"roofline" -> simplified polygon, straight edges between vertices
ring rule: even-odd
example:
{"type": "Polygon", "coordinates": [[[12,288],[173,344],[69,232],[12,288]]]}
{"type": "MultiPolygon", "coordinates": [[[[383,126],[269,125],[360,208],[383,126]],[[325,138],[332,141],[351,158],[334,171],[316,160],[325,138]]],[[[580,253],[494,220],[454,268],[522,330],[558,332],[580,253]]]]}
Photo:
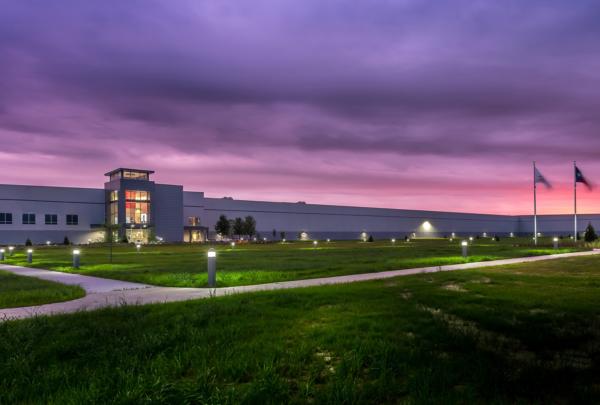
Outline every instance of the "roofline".
{"type": "Polygon", "coordinates": [[[148,174],[152,174],[156,171],[141,169],[125,168],[121,167],[105,173],[105,176],[109,176],[115,173],[122,171],[131,171],[140,172],[148,174]]]}

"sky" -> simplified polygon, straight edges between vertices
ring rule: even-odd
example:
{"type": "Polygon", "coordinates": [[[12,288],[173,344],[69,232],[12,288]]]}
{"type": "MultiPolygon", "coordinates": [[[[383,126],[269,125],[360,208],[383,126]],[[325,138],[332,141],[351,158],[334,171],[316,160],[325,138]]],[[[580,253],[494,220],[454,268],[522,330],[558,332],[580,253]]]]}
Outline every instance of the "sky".
{"type": "MultiPolygon", "coordinates": [[[[594,1],[520,0],[495,1],[383,0],[102,0],[2,0],[0,22],[0,183],[103,187],[103,173],[117,167],[153,169],[156,182],[184,185],[187,190],[204,191],[207,196],[263,200],[523,215],[532,212],[532,160],[536,160],[540,171],[554,184],[551,190],[538,187],[538,213],[572,213],[573,204],[573,160],[591,181],[600,183],[600,4],[594,1]]],[[[600,212],[600,187],[592,192],[578,188],[579,212],[600,212]]]]}

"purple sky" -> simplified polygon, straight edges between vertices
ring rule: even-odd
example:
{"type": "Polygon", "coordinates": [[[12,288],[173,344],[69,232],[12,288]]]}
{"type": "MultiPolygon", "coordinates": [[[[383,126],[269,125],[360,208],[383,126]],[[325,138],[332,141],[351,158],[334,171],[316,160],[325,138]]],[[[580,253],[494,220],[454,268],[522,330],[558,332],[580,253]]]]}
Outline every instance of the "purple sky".
{"type": "MultiPolygon", "coordinates": [[[[120,166],[155,169],[157,182],[184,184],[188,190],[206,191],[206,196],[423,209],[505,213],[531,212],[531,160],[537,160],[540,170],[556,185],[552,191],[540,190],[538,202],[540,213],[572,212],[572,160],[576,159],[585,175],[600,185],[600,5],[593,1],[433,1],[311,0],[193,1],[113,0],[91,1],[4,0],[0,12],[0,182],[102,187],[104,171],[120,166]]],[[[600,189],[590,193],[581,188],[579,203],[582,212],[600,212],[600,189]]]]}

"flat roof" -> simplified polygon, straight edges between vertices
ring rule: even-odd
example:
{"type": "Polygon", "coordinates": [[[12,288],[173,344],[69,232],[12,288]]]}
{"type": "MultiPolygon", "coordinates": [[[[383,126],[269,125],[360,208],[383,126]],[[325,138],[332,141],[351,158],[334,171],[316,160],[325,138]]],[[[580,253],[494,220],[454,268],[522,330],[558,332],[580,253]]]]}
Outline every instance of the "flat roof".
{"type": "Polygon", "coordinates": [[[125,171],[129,171],[143,173],[151,174],[155,173],[154,171],[150,170],[139,169],[127,168],[118,168],[106,173],[105,172],[105,176],[110,176],[118,172],[125,171]]]}

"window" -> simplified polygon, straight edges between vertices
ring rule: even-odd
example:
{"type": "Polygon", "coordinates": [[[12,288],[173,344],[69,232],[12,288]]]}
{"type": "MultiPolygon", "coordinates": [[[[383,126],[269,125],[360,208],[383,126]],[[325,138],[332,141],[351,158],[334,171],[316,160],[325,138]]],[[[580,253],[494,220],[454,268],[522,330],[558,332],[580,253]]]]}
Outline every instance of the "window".
{"type": "Polygon", "coordinates": [[[125,193],[125,197],[127,201],[149,201],[150,199],[150,194],[148,191],[132,190],[126,190],[125,193]]]}
{"type": "Polygon", "coordinates": [[[45,214],[45,224],[48,225],[57,225],[57,215],[55,214],[45,214]]]}
{"type": "Polygon", "coordinates": [[[200,224],[200,218],[195,216],[190,216],[192,217],[188,217],[188,222],[190,226],[199,226],[200,224]]]}
{"type": "Polygon", "coordinates": [[[78,215],[72,214],[67,214],[66,217],[66,224],[69,225],[78,225],[78,215]]]}
{"type": "Polygon", "coordinates": [[[35,224],[36,222],[36,218],[35,214],[31,213],[24,213],[22,216],[22,224],[35,224]]]}
{"type": "Polygon", "coordinates": [[[118,201],[118,190],[114,190],[110,191],[110,200],[111,202],[118,201]]]}
{"type": "Polygon", "coordinates": [[[133,171],[129,171],[125,170],[124,172],[123,170],[123,178],[135,179],[140,180],[148,180],[149,178],[148,173],[144,172],[133,171]]]}
{"type": "Polygon", "coordinates": [[[0,224],[12,224],[12,213],[0,213],[0,224]]]}
{"type": "Polygon", "coordinates": [[[146,202],[132,202],[128,201],[125,205],[126,211],[126,223],[130,224],[131,223],[135,224],[142,223],[148,223],[150,214],[150,204],[146,202]]]}
{"type": "Polygon", "coordinates": [[[110,203],[109,214],[110,218],[109,222],[112,224],[116,225],[119,223],[118,220],[118,203],[116,202],[112,202],[110,203]]]}

